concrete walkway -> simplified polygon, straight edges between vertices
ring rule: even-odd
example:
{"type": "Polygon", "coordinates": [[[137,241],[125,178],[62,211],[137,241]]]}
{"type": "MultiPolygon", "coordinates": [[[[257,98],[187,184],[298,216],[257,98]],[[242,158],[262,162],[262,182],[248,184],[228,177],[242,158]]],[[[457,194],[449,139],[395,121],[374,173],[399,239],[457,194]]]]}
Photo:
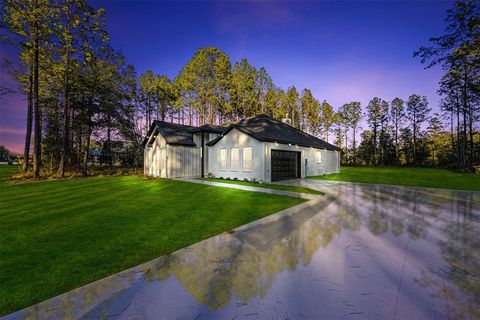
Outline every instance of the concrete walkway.
{"type": "Polygon", "coordinates": [[[258,187],[247,186],[228,183],[225,183],[210,181],[195,179],[179,179],[177,180],[200,184],[221,187],[236,189],[255,192],[259,192],[263,193],[280,195],[293,197],[305,199],[309,200],[313,200],[317,199],[323,195],[318,195],[302,193],[280,190],[258,187]]]}

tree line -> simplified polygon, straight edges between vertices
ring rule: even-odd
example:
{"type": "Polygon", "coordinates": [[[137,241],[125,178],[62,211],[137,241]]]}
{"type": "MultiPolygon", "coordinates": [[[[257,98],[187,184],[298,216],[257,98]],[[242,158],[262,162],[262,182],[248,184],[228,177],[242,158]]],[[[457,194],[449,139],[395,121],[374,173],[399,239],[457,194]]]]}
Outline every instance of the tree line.
{"type": "Polygon", "coordinates": [[[135,104],[137,80],[133,66],[127,64],[124,56],[111,47],[106,29],[106,14],[104,9],[96,10],[81,0],[4,0],[2,4],[1,26],[6,32],[2,34],[2,40],[14,46],[19,51],[17,62],[9,61],[9,69],[13,78],[18,82],[20,90],[27,95],[26,129],[23,170],[28,171],[31,146],[33,141],[33,177],[38,178],[42,169],[47,172],[57,172],[63,178],[67,169],[81,170],[87,176],[89,151],[93,139],[105,141],[104,148],[108,149],[113,136],[118,135],[131,142],[132,157],[137,160],[141,152],[139,134],[136,130],[136,109],[135,104]]]}
{"type": "MultiPolygon", "coordinates": [[[[343,149],[342,163],[354,165],[451,165],[467,167],[479,162],[479,136],[478,132],[479,110],[479,7],[476,1],[456,2],[453,9],[448,11],[446,35],[430,39],[432,46],[420,48],[415,54],[428,68],[440,64],[445,71],[438,91],[442,96],[441,114],[430,114],[431,109],[425,97],[415,94],[388,102],[378,97],[373,97],[364,110],[360,102],[353,101],[335,108],[325,100],[318,100],[307,87],[298,91],[294,85],[285,90],[276,85],[264,67],[255,68],[245,58],[233,64],[227,54],[213,47],[199,49],[174,78],[148,71],[138,76],[133,67],[120,52],[111,47],[106,26],[106,12],[102,9],[96,10],[81,0],[5,0],[2,4],[1,25],[5,31],[1,39],[18,48],[18,61],[8,63],[11,74],[27,97],[26,132],[24,154],[24,171],[29,169],[30,150],[33,149],[33,177],[38,178],[42,170],[64,176],[67,170],[81,170],[85,176],[88,172],[89,151],[93,145],[101,145],[105,153],[110,152],[114,140],[128,141],[125,145],[134,165],[140,167],[143,157],[142,140],[153,119],[192,125],[219,124],[265,113],[277,119],[290,118],[293,126],[338,145],[343,149]]],[[[10,90],[2,90],[3,95],[10,90]]]]}
{"type": "Polygon", "coordinates": [[[445,34],[441,36],[429,38],[430,45],[422,47],[413,54],[418,58],[429,68],[439,65],[445,72],[440,82],[439,94],[443,97],[441,107],[445,118],[449,124],[450,130],[452,162],[459,166],[467,167],[479,162],[478,135],[478,128],[475,127],[480,119],[480,8],[478,0],[456,1],[453,8],[447,11],[445,34]]]}

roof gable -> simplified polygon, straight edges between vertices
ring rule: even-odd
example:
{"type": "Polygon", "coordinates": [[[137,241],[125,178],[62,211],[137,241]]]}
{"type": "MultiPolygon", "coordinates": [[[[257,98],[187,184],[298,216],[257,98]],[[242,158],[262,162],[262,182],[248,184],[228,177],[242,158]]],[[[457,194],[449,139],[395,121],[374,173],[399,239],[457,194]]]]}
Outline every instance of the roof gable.
{"type": "Polygon", "coordinates": [[[190,146],[195,147],[196,145],[193,140],[193,134],[191,131],[196,127],[186,125],[178,124],[155,120],[152,124],[143,143],[145,146],[149,138],[152,134],[156,136],[157,133],[160,133],[165,140],[167,144],[173,145],[177,145],[190,146]]]}
{"type": "Polygon", "coordinates": [[[320,139],[271,117],[267,115],[261,115],[253,117],[247,118],[233,124],[220,136],[208,143],[208,145],[214,145],[225,135],[234,128],[239,130],[260,141],[267,142],[276,142],[286,144],[293,144],[301,146],[332,150],[340,150],[339,148],[320,139]]]}

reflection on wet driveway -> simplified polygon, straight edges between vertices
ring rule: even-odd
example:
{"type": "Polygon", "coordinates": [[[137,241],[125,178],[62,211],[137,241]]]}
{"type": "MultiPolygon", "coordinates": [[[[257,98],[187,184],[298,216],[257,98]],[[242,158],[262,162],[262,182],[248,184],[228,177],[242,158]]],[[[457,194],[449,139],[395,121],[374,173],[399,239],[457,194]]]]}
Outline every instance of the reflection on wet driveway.
{"type": "Polygon", "coordinates": [[[326,183],[319,181],[303,180],[290,183],[305,185],[327,192],[320,200],[311,200],[295,213],[269,217],[248,227],[212,238],[174,253],[73,291],[6,317],[20,319],[36,316],[41,318],[176,319],[471,319],[480,317],[480,192],[470,192],[370,185],[326,183]]]}

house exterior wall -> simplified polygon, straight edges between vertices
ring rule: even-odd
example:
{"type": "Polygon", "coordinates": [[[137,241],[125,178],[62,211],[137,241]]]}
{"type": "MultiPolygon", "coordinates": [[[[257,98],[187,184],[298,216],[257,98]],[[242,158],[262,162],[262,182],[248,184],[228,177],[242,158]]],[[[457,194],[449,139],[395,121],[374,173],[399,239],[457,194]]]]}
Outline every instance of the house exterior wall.
{"type": "Polygon", "coordinates": [[[264,143],[257,140],[243,133],[236,129],[233,129],[213,146],[208,147],[208,170],[205,175],[210,174],[216,177],[231,178],[236,178],[240,180],[247,179],[253,179],[265,181],[265,160],[264,143]],[[249,171],[245,171],[243,166],[244,162],[244,147],[252,147],[252,169],[249,171]],[[231,170],[231,148],[238,148],[239,152],[239,166],[238,170],[231,170]],[[227,160],[226,169],[220,169],[220,149],[227,149],[227,160]]]}
{"type": "Polygon", "coordinates": [[[161,135],[157,135],[157,136],[151,146],[146,145],[144,149],[144,174],[148,176],[152,176],[166,178],[167,176],[166,164],[167,158],[167,145],[165,139],[161,135]]]}
{"type": "Polygon", "coordinates": [[[197,178],[201,176],[201,147],[195,147],[177,146],[167,145],[167,178],[197,178]]]}
{"type": "Polygon", "coordinates": [[[144,151],[144,174],[148,176],[166,178],[183,178],[200,177],[201,173],[200,158],[201,160],[201,149],[198,147],[172,146],[167,144],[164,138],[159,134],[155,139],[151,146],[146,145],[144,151]]]}
{"type": "Polygon", "coordinates": [[[212,147],[207,146],[207,143],[213,140],[219,135],[215,133],[204,133],[204,143],[202,147],[205,151],[204,152],[204,159],[201,160],[203,160],[204,170],[204,177],[208,177],[207,176],[209,172],[209,168],[210,154],[209,149],[212,147]]]}
{"type": "MultiPolygon", "coordinates": [[[[150,147],[146,146],[144,156],[144,175],[165,178],[194,178],[201,177],[201,164],[203,160],[205,168],[204,173],[206,177],[209,173],[216,177],[244,179],[271,182],[271,149],[301,152],[301,178],[305,177],[340,172],[340,153],[336,151],[276,143],[261,142],[234,128],[212,147],[205,146],[205,156],[202,160],[202,147],[191,147],[167,145],[165,140],[159,133],[150,147]],[[244,147],[252,147],[252,167],[250,171],[244,170],[244,147]],[[238,170],[232,170],[231,148],[238,148],[239,164],[238,170]],[[226,169],[220,168],[219,154],[221,149],[226,149],[226,169]],[[321,152],[321,161],[318,162],[317,152],[321,152]]],[[[214,139],[217,135],[205,133],[205,143],[214,139]]],[[[201,146],[201,134],[194,134],[194,140],[197,145],[201,146]]]]}
{"type": "Polygon", "coordinates": [[[265,168],[266,182],[271,182],[271,150],[279,150],[301,152],[301,176],[302,178],[306,177],[334,173],[338,173],[340,169],[340,155],[338,151],[329,150],[312,148],[313,147],[304,147],[292,145],[266,142],[265,145],[265,168]],[[316,151],[321,153],[321,162],[318,164],[316,151]]]}

